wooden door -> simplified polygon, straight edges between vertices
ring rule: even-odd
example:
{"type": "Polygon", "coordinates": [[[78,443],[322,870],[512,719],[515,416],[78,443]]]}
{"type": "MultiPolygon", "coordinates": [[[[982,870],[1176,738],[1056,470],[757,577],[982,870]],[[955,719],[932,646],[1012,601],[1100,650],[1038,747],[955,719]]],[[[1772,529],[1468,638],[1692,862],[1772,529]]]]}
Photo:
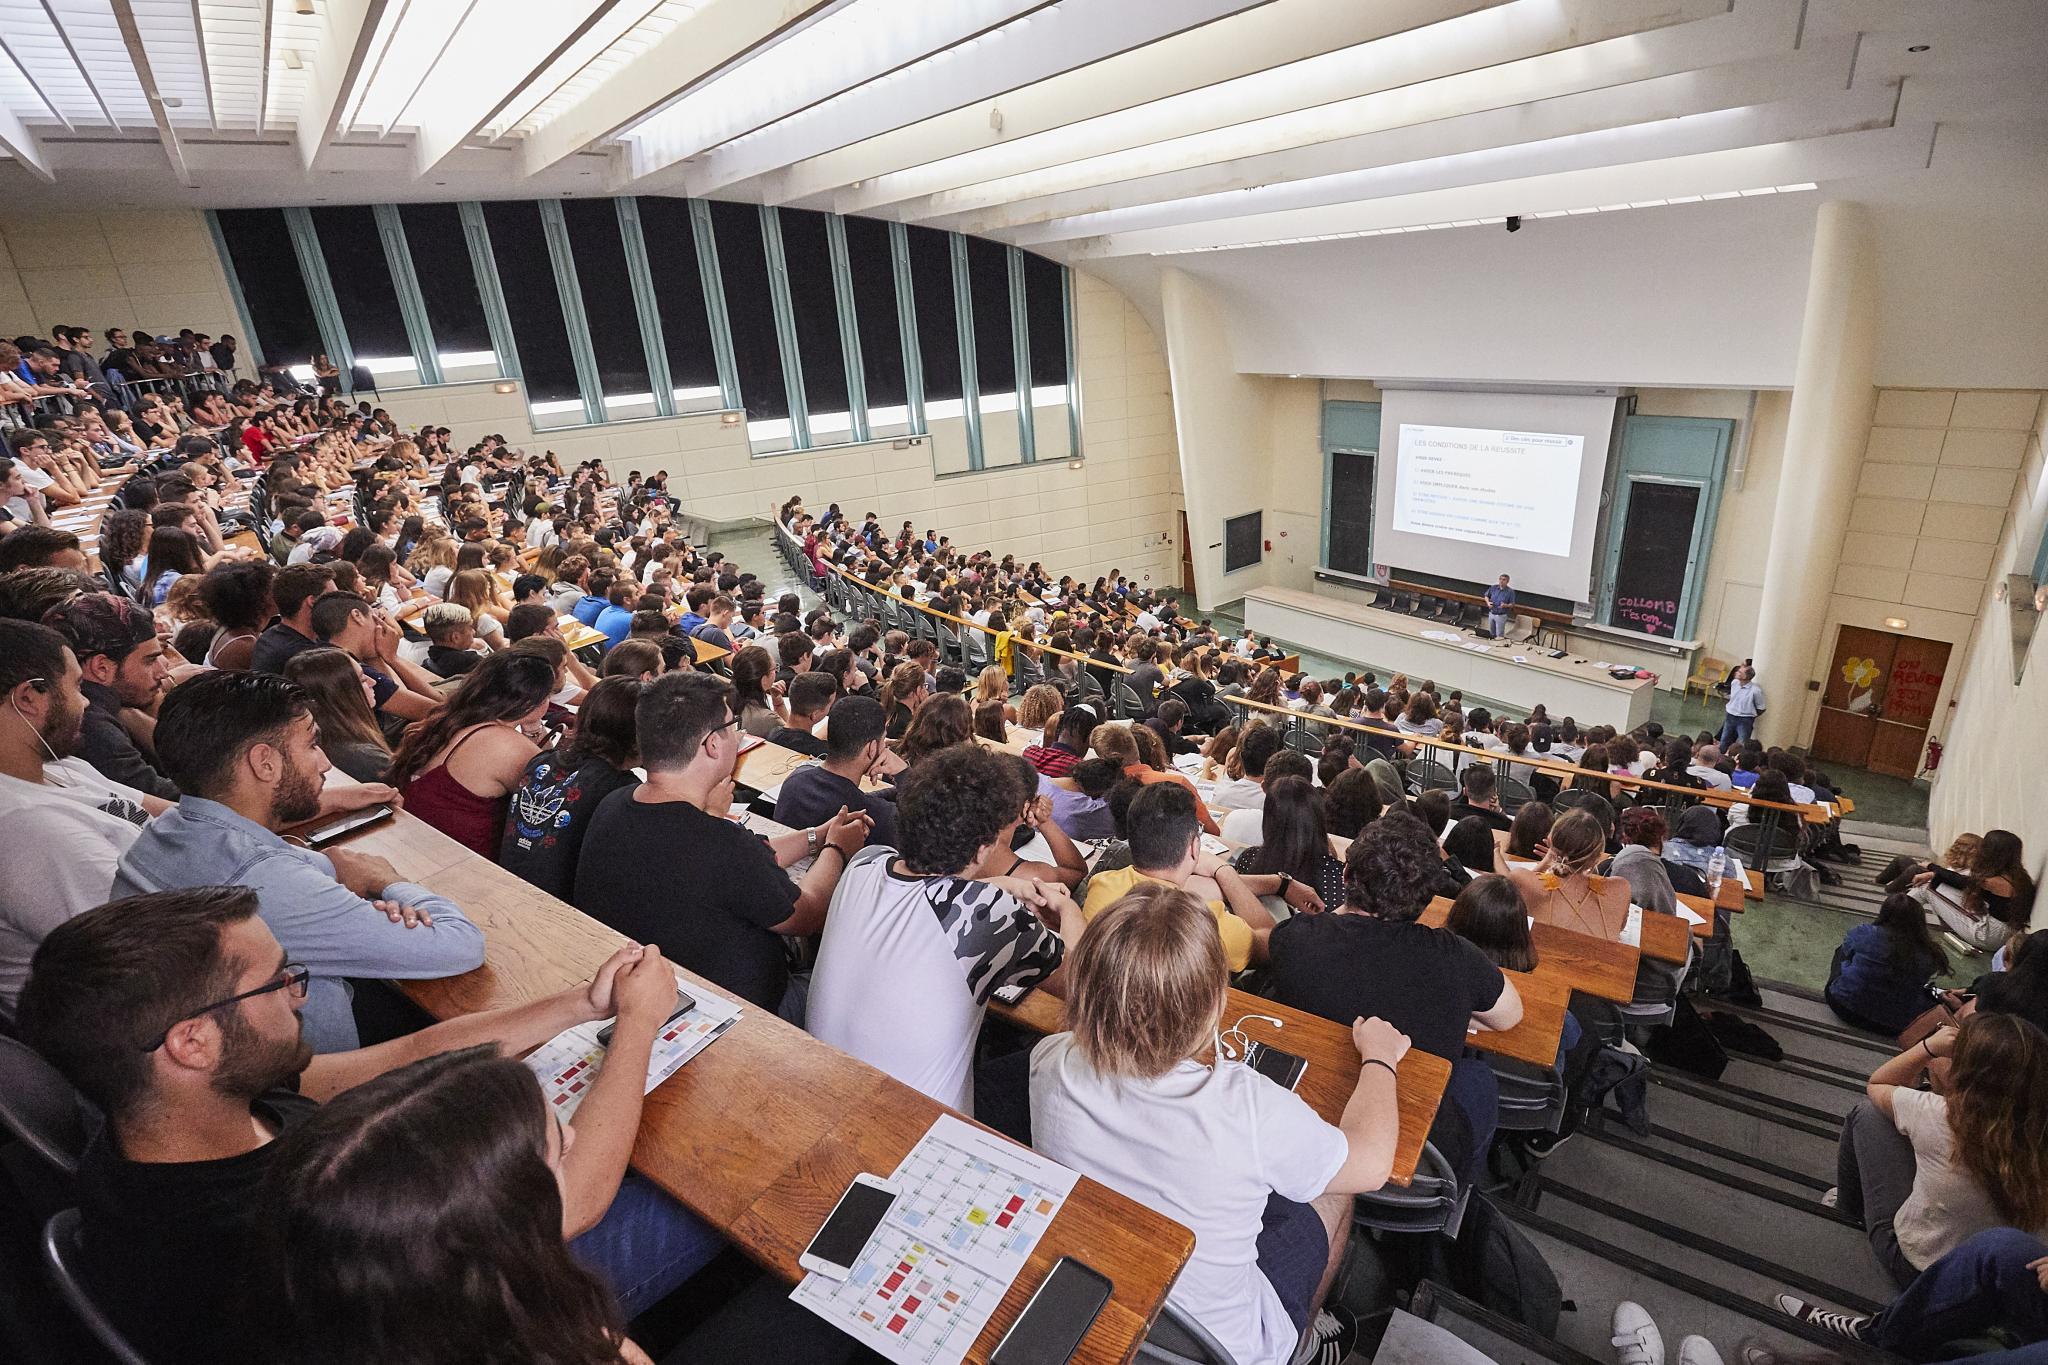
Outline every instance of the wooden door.
{"type": "Polygon", "coordinates": [[[1910,779],[1917,771],[1951,649],[1948,643],[1843,625],[1839,631],[1812,744],[1814,758],[1910,779]]]}
{"type": "Polygon", "coordinates": [[[1183,592],[1192,600],[1196,592],[1191,541],[1186,511],[1182,509],[1179,513],[1179,532],[1181,567],[1181,584],[1183,592]]]}

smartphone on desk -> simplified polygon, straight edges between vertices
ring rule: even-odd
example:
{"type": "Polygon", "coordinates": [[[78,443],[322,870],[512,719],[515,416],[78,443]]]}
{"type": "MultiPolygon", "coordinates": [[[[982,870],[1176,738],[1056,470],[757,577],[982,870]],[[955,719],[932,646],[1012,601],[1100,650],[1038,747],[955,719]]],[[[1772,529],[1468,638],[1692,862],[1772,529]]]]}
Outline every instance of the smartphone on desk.
{"type": "MultiPolygon", "coordinates": [[[[693,1009],[697,1003],[691,995],[678,987],[675,1007],[657,1031],[657,1034],[693,1009]]],[[[597,1035],[598,1041],[602,1046],[609,1046],[616,1026],[616,1020],[604,1026],[597,1035]]]]}
{"type": "Polygon", "coordinates": [[[1059,1258],[990,1356],[990,1365],[1066,1365],[1112,1293],[1111,1279],[1070,1256],[1059,1258]]]}
{"type": "Polygon", "coordinates": [[[390,818],[393,814],[393,808],[386,804],[378,804],[351,812],[307,833],[304,837],[307,847],[318,850],[357,830],[390,818]]]}
{"type": "Polygon", "coordinates": [[[862,1250],[892,1208],[900,1188],[882,1177],[864,1173],[856,1176],[798,1260],[802,1269],[837,1281],[847,1279],[862,1250]]]}
{"type": "Polygon", "coordinates": [[[1304,1058],[1255,1040],[1248,1045],[1245,1061],[1256,1071],[1291,1091],[1295,1089],[1305,1072],[1307,1063],[1304,1058]]]}

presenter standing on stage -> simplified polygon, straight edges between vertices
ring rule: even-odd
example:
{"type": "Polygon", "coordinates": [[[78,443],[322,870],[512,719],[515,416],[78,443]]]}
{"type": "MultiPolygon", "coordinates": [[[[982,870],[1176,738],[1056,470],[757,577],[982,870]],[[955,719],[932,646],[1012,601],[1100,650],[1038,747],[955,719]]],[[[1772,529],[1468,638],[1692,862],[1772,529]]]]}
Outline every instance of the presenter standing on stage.
{"type": "Polygon", "coordinates": [[[1736,671],[1730,687],[1724,714],[1724,723],[1718,738],[1724,750],[1732,744],[1748,740],[1752,735],[1757,718],[1766,709],[1767,701],[1763,688],[1755,682],[1755,669],[1746,665],[1736,671]]]}
{"type": "Polygon", "coordinates": [[[1497,584],[1488,588],[1484,594],[1488,609],[1488,619],[1491,636],[1497,640],[1506,634],[1510,616],[1517,600],[1516,595],[1509,585],[1509,575],[1501,574],[1497,584]]]}

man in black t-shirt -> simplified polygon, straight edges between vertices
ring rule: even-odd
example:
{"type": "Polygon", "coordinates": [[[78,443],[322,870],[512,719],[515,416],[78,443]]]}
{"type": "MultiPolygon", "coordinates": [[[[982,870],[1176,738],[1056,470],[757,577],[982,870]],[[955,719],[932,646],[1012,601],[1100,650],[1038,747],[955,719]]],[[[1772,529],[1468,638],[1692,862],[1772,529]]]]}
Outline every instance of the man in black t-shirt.
{"type": "Polygon", "coordinates": [[[668,673],[644,685],[635,713],[645,782],[606,797],[593,818],[578,862],[574,904],[634,940],[656,944],[674,961],[755,1005],[801,1024],[806,980],[793,981],[783,938],[817,934],[848,856],[863,845],[871,823],[865,814],[839,809],[820,824],[766,842],[729,817],[740,736],[729,683],[705,673],[668,673]],[[784,870],[807,857],[813,862],[798,884],[784,870]]]}
{"type": "Polygon", "coordinates": [[[826,742],[816,737],[813,731],[820,720],[825,718],[839,696],[839,680],[830,674],[816,671],[796,674],[787,684],[788,722],[769,735],[769,742],[815,758],[824,758],[829,750],[826,742]]]}
{"type": "Polygon", "coordinates": [[[810,825],[829,819],[837,809],[864,811],[872,824],[865,843],[872,846],[898,846],[894,790],[865,791],[861,782],[879,766],[887,752],[886,723],[882,706],[871,698],[843,697],[831,707],[828,719],[825,762],[800,768],[785,777],[775,808],[776,822],[794,827],[810,825]]]}
{"type": "Polygon", "coordinates": [[[465,1016],[377,1046],[314,1056],[302,1035],[305,969],[287,960],[246,887],[204,887],[122,898],[53,928],[35,955],[17,1016],[20,1035],[108,1118],[79,1161],[74,1190],[82,1213],[83,1278],[124,1337],[153,1365],[209,1365],[269,1358],[273,1344],[252,1339],[259,1315],[242,1303],[264,1175],[277,1137],[343,1090],[437,1053],[491,1042],[517,1056],[576,1024],[618,1015],[613,1047],[637,1052],[643,1063],[608,1085],[601,1071],[575,1117],[587,1137],[563,1157],[565,1235],[575,1236],[574,1252],[594,1269],[631,1268],[635,1284],[652,1281],[656,1292],[627,1306],[644,1309],[717,1253],[723,1243],[704,1224],[651,1187],[620,1195],[633,1135],[638,1129],[645,1058],[674,1001],[675,975],[658,953],[632,946],[615,953],[589,983],[519,1006],[465,1016]],[[634,1213],[633,1225],[599,1221],[616,1199],[634,1213]]]}
{"type": "Polygon", "coordinates": [[[1491,830],[1511,829],[1513,821],[1500,807],[1497,778],[1494,769],[1482,760],[1476,760],[1459,772],[1460,790],[1458,799],[1452,803],[1451,814],[1453,821],[1475,816],[1484,821],[1491,830]]]}
{"type": "Polygon", "coordinates": [[[1280,1002],[1341,1022],[1378,1016],[1410,1036],[1414,1047],[1453,1062],[1452,1077],[1431,1138],[1460,1173],[1468,1176],[1491,1142],[1498,1091],[1489,1063],[1464,1056],[1468,1028],[1506,1029],[1520,1022],[1523,1004],[1513,985],[1478,948],[1450,931],[1417,924],[1442,876],[1442,852],[1422,822],[1404,812],[1392,812],[1369,825],[1353,843],[1345,861],[1346,904],[1319,916],[1296,915],[1272,930],[1266,992],[1280,1002]]]}

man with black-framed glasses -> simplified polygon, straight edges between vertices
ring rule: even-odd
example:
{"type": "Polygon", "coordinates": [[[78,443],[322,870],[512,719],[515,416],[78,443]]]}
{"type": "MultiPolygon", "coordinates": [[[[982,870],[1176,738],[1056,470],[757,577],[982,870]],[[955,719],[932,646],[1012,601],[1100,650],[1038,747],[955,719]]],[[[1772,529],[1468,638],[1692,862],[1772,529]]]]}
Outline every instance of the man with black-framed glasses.
{"type": "Polygon", "coordinates": [[[629,1315],[652,1305],[718,1253],[718,1235],[626,1167],[640,1118],[649,1051],[675,1002],[676,977],[658,950],[630,945],[613,954],[587,983],[519,1006],[464,1016],[376,1046],[313,1056],[300,1019],[310,973],[279,946],[248,887],[204,886],[115,900],[57,926],[37,951],[17,1021],[21,1035],[107,1117],[80,1160],[74,1190],[83,1219],[84,1274],[98,1302],[152,1365],[205,1365],[270,1357],[268,1346],[249,1339],[262,1317],[241,1297],[253,1269],[244,1261],[275,1139],[336,1094],[429,1056],[487,1043],[518,1056],[577,1024],[617,1016],[608,1054],[572,1122],[579,1139],[563,1155],[563,1233],[582,1262],[612,1283],[629,1315]]]}

